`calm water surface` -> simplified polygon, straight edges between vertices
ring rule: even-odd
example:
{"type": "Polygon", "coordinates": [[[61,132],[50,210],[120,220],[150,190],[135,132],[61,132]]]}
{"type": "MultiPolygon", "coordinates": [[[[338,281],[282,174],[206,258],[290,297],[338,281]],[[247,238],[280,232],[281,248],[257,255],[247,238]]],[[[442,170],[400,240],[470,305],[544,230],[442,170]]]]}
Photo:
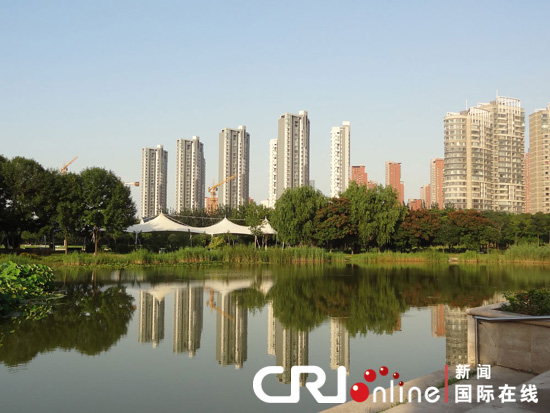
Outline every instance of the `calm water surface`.
{"type": "MultiPolygon", "coordinates": [[[[47,317],[39,321],[13,320],[0,323],[0,390],[1,412],[193,412],[318,411],[331,406],[318,404],[303,390],[299,404],[269,405],[257,400],[252,389],[253,377],[260,368],[270,365],[284,366],[285,373],[264,379],[264,390],[271,395],[289,395],[290,369],[293,365],[318,365],[328,374],[324,394],[336,394],[336,367],[345,366],[348,371],[347,388],[361,379],[365,369],[386,366],[406,381],[452,364],[464,363],[466,355],[466,327],[465,308],[500,300],[502,291],[549,285],[548,268],[451,266],[325,266],[283,267],[186,267],[114,271],[62,270],[57,271],[59,287],[67,293],[47,317]]],[[[315,381],[315,376],[301,379],[315,381]]]]}

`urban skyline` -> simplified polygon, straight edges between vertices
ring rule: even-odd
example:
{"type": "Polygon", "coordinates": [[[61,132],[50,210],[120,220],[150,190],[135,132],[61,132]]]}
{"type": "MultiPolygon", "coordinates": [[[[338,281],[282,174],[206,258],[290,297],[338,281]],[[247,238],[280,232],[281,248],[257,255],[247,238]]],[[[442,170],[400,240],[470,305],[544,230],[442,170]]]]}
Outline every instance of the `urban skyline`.
{"type": "MultiPolygon", "coordinates": [[[[218,132],[224,127],[245,123],[253,138],[250,169],[259,172],[250,180],[250,196],[257,200],[268,198],[266,148],[277,132],[273,116],[307,107],[311,120],[310,174],[319,189],[328,194],[330,190],[328,135],[330,128],[348,118],[353,124],[352,165],[366,165],[371,179],[384,183],[384,160],[401,161],[406,199],[418,197],[418,188],[426,183],[426,165],[432,157],[442,157],[441,120],[447,111],[466,107],[465,102],[482,102],[499,90],[500,94],[520,98],[527,114],[548,104],[550,93],[547,74],[550,56],[531,50],[545,50],[550,29],[543,19],[550,9],[548,2],[467,2],[460,10],[451,4],[380,3],[342,2],[292,5],[296,13],[289,17],[284,8],[264,3],[251,8],[247,4],[229,5],[177,4],[165,5],[141,3],[133,5],[133,18],[128,18],[123,4],[110,5],[112,13],[105,13],[101,4],[36,4],[32,9],[19,2],[10,2],[0,5],[5,20],[0,27],[8,60],[0,68],[2,95],[0,117],[0,135],[4,157],[25,156],[55,170],[78,154],[79,158],[68,168],[75,173],[93,165],[113,170],[126,181],[139,181],[140,170],[135,161],[141,148],[164,142],[171,153],[168,166],[169,186],[168,205],[175,205],[174,183],[175,169],[173,141],[198,135],[204,144],[207,165],[206,178],[209,184],[217,175],[218,132]],[[250,20],[256,34],[250,37],[250,28],[235,27],[229,33],[221,29],[228,18],[250,20]],[[301,60],[291,59],[286,44],[306,44],[301,60]],[[335,70],[334,55],[346,56],[346,73],[335,70]],[[345,19],[347,31],[335,30],[334,19],[345,19]],[[464,40],[470,33],[483,42],[483,48],[464,40]],[[243,56],[222,69],[219,59],[243,56]],[[311,16],[297,24],[291,22],[298,16],[311,16]],[[471,75],[474,60],[477,72],[471,75]]],[[[140,188],[130,188],[138,205],[140,188]]]]}
{"type": "MultiPolygon", "coordinates": [[[[530,212],[532,198],[538,200],[534,212],[550,210],[550,199],[548,195],[548,165],[543,165],[550,155],[548,148],[548,116],[550,105],[529,115],[529,128],[534,138],[531,145],[537,156],[530,162],[525,142],[525,113],[519,99],[497,96],[493,102],[479,104],[458,113],[448,112],[443,121],[443,138],[446,158],[431,158],[429,166],[429,183],[420,187],[419,198],[408,198],[406,203],[400,162],[385,161],[385,185],[395,187],[401,204],[410,204],[413,209],[451,204],[458,208],[469,208],[510,212],[530,212]],[[530,186],[529,176],[541,183],[530,186]]],[[[289,187],[302,186],[314,182],[307,174],[309,167],[309,133],[310,123],[307,111],[300,111],[298,115],[287,113],[279,117],[279,137],[269,141],[268,165],[269,179],[267,183],[269,198],[257,202],[273,207],[278,193],[289,187]],[[278,166],[279,155],[284,161],[278,166]],[[277,183],[284,180],[286,185],[277,183]]],[[[218,183],[237,175],[220,189],[220,204],[235,207],[248,201],[250,136],[242,124],[237,129],[225,128],[220,134],[218,183]]],[[[344,191],[352,180],[371,187],[376,183],[369,180],[364,165],[349,165],[349,155],[351,151],[350,122],[345,120],[340,127],[331,127],[330,138],[331,163],[330,167],[331,197],[344,191]]],[[[157,178],[146,170],[156,171],[160,166],[145,160],[146,153],[153,161],[157,158],[153,155],[163,146],[158,144],[157,149],[143,148],[142,176],[150,181],[142,190],[142,201],[147,198],[143,192],[157,193],[151,183],[157,178]]],[[[190,151],[193,141],[204,165],[204,153],[196,135],[191,141],[177,140],[176,212],[182,201],[178,204],[182,165],[182,146],[186,141],[190,151]]],[[[186,169],[194,165],[189,151],[186,169]]],[[[204,208],[204,196],[202,205],[190,206],[204,208]]]]}

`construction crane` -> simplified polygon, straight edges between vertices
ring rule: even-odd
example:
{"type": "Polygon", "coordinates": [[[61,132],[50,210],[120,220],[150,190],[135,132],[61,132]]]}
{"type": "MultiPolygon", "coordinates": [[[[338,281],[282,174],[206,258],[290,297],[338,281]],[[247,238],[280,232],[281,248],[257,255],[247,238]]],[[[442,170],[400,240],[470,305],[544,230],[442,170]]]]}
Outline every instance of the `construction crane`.
{"type": "Polygon", "coordinates": [[[218,308],[217,307],[215,302],[214,301],[214,292],[211,288],[210,291],[210,297],[206,304],[207,306],[208,307],[215,310],[221,314],[225,317],[232,321],[234,321],[234,317],[233,317],[229,314],[218,308]]]}
{"type": "Polygon", "coordinates": [[[68,167],[70,165],[79,157],[77,156],[76,156],[69,162],[62,166],[61,171],[61,172],[63,175],[67,173],[68,167]]]}
{"type": "Polygon", "coordinates": [[[208,193],[209,191],[211,195],[210,198],[209,211],[212,213],[217,210],[217,202],[216,193],[219,187],[237,177],[237,174],[235,174],[230,177],[219,183],[215,184],[215,182],[213,179],[213,186],[208,188],[208,193]]]}

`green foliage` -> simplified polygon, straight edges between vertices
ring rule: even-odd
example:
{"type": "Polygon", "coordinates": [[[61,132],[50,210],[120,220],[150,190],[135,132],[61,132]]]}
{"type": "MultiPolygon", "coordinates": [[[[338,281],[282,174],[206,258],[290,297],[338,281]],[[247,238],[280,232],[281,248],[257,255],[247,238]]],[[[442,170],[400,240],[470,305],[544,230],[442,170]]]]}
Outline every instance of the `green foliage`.
{"type": "Polygon", "coordinates": [[[307,185],[297,188],[285,190],[281,197],[276,201],[275,208],[272,214],[272,221],[273,227],[277,230],[279,239],[284,242],[291,245],[312,245],[315,228],[314,220],[317,212],[327,204],[326,198],[320,191],[316,191],[307,185]]]}
{"type": "MultiPolygon", "coordinates": [[[[125,288],[118,287],[112,287],[102,290],[90,284],[73,285],[69,283],[64,297],[60,299],[58,304],[38,321],[19,318],[0,324],[0,361],[8,366],[14,366],[31,361],[37,354],[54,350],[58,348],[66,350],[74,350],[87,355],[97,355],[113,346],[120,338],[127,334],[128,324],[135,309],[132,297],[126,293],[125,288]]],[[[41,308],[37,308],[33,311],[40,312],[41,308]]]]}
{"type": "Polygon", "coordinates": [[[390,187],[383,187],[380,185],[374,188],[367,190],[365,185],[359,186],[353,181],[348,188],[342,195],[350,200],[351,204],[351,220],[352,224],[357,226],[360,244],[365,248],[374,247],[381,249],[385,247],[390,243],[392,235],[395,233],[400,223],[404,219],[406,212],[406,208],[399,203],[396,192],[390,187]]]}
{"type": "Polygon", "coordinates": [[[0,181],[1,227],[10,246],[16,248],[20,246],[20,238],[22,231],[36,232],[49,223],[54,213],[56,194],[54,190],[53,174],[46,170],[36,161],[20,157],[16,157],[10,160],[0,159],[0,181]]]}
{"type": "Polygon", "coordinates": [[[41,298],[47,298],[54,290],[54,286],[53,282],[54,278],[53,271],[50,267],[38,264],[17,264],[13,262],[0,263],[0,315],[9,313],[30,300],[41,298]]]}
{"type": "Polygon", "coordinates": [[[509,304],[504,305],[500,308],[505,311],[535,316],[550,316],[550,289],[546,288],[541,288],[537,289],[531,289],[527,291],[521,290],[522,291],[504,293],[504,297],[508,300],[509,304]]]}

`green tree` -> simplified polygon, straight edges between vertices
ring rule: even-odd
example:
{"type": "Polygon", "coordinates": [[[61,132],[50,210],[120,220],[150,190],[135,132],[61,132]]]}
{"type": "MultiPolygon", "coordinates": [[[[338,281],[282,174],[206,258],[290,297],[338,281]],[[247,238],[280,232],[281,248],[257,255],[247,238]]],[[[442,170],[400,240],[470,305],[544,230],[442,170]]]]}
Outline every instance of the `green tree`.
{"type": "Polygon", "coordinates": [[[351,222],[357,226],[360,241],[363,247],[375,246],[379,249],[384,248],[390,241],[392,236],[396,231],[400,223],[404,219],[406,212],[406,208],[399,203],[396,191],[392,188],[379,186],[368,190],[365,185],[359,186],[353,181],[348,188],[341,196],[350,198],[351,206],[351,222]]]}
{"type": "Polygon", "coordinates": [[[0,162],[1,174],[0,185],[4,187],[0,197],[4,198],[2,203],[4,210],[2,214],[3,226],[12,247],[17,248],[20,244],[22,231],[38,232],[41,228],[49,223],[55,211],[56,197],[52,173],[46,170],[36,161],[20,157],[16,157],[7,162],[4,157],[0,162]]]}
{"type": "Polygon", "coordinates": [[[101,228],[112,234],[119,234],[135,222],[136,207],[130,196],[130,189],[126,187],[114,173],[101,168],[94,167],[86,169],[81,173],[84,195],[84,211],[83,216],[85,225],[93,229],[93,237],[95,245],[94,250],[96,255],[98,248],[99,232],[101,228]]]}
{"type": "Polygon", "coordinates": [[[313,244],[313,237],[315,233],[315,228],[314,221],[317,211],[325,206],[327,202],[326,197],[320,192],[308,186],[304,186],[297,188],[287,189],[276,202],[274,210],[272,214],[273,227],[277,230],[278,235],[283,242],[293,245],[309,245],[313,244]]]}
{"type": "Polygon", "coordinates": [[[69,236],[76,235],[83,232],[84,224],[84,206],[83,181],[81,176],[73,173],[59,174],[55,175],[56,185],[58,197],[54,219],[55,224],[60,230],[64,238],[65,255],[68,253],[68,240],[69,236]]]}

